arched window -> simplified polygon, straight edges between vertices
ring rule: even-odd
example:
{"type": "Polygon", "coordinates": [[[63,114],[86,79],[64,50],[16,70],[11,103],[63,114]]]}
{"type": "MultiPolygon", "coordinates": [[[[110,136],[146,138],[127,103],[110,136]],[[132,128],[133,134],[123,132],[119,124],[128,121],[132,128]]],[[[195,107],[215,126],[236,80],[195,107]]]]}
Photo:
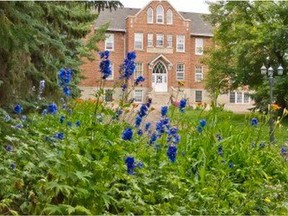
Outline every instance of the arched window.
{"type": "Polygon", "coordinates": [[[153,23],[153,12],[152,8],[149,8],[147,11],[147,23],[153,23]]]}
{"type": "Polygon", "coordinates": [[[156,11],[157,15],[156,22],[159,23],[163,24],[164,22],[164,10],[162,6],[160,5],[158,6],[157,7],[156,11]]]}
{"type": "Polygon", "coordinates": [[[167,20],[166,19],[167,24],[173,24],[173,15],[172,10],[168,9],[166,16],[166,18],[167,20]]]}

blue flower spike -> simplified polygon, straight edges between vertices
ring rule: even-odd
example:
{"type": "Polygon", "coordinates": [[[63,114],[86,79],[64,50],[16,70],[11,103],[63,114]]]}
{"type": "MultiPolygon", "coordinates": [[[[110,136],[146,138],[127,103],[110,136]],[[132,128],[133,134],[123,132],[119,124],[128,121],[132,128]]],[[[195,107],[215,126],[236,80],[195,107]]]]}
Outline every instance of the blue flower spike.
{"type": "Polygon", "coordinates": [[[128,141],[132,140],[133,134],[133,132],[131,128],[127,128],[123,131],[122,135],[122,139],[125,140],[130,140],[128,141]]]}

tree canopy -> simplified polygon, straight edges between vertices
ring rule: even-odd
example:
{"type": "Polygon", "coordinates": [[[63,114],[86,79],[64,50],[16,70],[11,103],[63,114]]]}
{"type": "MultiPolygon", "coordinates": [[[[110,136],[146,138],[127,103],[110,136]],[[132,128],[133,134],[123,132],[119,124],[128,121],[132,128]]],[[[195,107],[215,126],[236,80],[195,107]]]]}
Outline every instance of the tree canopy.
{"type": "MultiPolygon", "coordinates": [[[[79,80],[79,67],[81,64],[81,56],[89,56],[90,50],[97,50],[97,42],[104,39],[105,26],[99,30],[90,38],[90,42],[84,44],[82,39],[90,32],[92,23],[96,20],[98,12],[104,8],[114,9],[123,5],[118,1],[97,1],[71,2],[67,1],[63,2],[42,2],[32,1],[24,2],[13,1],[9,2],[0,2],[0,100],[0,104],[4,104],[18,99],[29,100],[33,94],[32,87],[37,86],[40,80],[44,79],[46,82],[46,92],[49,91],[49,95],[57,95],[58,90],[57,85],[57,73],[60,68],[68,67],[73,69],[73,81],[72,85],[76,85],[79,80]]],[[[78,94],[74,90],[73,95],[78,94]]]]}
{"type": "Polygon", "coordinates": [[[215,3],[210,3],[210,7],[211,15],[206,17],[214,27],[214,37],[215,47],[209,50],[207,57],[203,60],[209,67],[209,73],[206,84],[207,88],[212,94],[216,92],[227,92],[247,84],[251,90],[256,90],[254,97],[257,107],[267,106],[267,100],[269,92],[269,87],[267,77],[261,76],[260,69],[264,63],[267,68],[272,66],[276,74],[277,67],[281,64],[284,69],[284,73],[282,77],[275,77],[275,99],[278,104],[285,107],[288,97],[288,93],[287,89],[288,85],[287,66],[288,41],[288,1],[222,1],[215,3]]]}

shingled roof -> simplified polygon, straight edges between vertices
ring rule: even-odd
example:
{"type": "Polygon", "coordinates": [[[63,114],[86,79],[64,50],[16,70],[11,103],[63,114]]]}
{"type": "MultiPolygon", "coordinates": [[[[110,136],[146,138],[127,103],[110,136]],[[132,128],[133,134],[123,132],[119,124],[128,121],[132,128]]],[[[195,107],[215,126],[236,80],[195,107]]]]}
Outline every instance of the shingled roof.
{"type": "MultiPolygon", "coordinates": [[[[96,29],[102,25],[108,22],[110,22],[110,24],[108,30],[113,31],[125,31],[125,21],[126,17],[130,15],[135,15],[138,11],[139,13],[140,9],[134,8],[119,8],[115,11],[112,11],[112,13],[109,9],[105,9],[105,10],[100,12],[99,16],[96,21],[95,26],[96,29]]],[[[190,30],[192,35],[194,35],[213,36],[212,32],[212,28],[210,24],[206,21],[204,21],[203,15],[207,15],[208,14],[204,14],[189,12],[180,12],[181,15],[185,18],[191,20],[190,30]]]]}

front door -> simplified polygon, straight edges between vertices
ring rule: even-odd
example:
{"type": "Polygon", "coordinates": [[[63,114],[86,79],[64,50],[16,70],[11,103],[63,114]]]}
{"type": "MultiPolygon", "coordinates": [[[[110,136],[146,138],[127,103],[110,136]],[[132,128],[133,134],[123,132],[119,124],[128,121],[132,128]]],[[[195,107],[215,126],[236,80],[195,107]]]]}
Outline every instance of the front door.
{"type": "Polygon", "coordinates": [[[152,76],[152,86],[155,92],[167,92],[168,88],[167,83],[167,72],[166,68],[162,62],[160,61],[154,66],[152,76]]]}

